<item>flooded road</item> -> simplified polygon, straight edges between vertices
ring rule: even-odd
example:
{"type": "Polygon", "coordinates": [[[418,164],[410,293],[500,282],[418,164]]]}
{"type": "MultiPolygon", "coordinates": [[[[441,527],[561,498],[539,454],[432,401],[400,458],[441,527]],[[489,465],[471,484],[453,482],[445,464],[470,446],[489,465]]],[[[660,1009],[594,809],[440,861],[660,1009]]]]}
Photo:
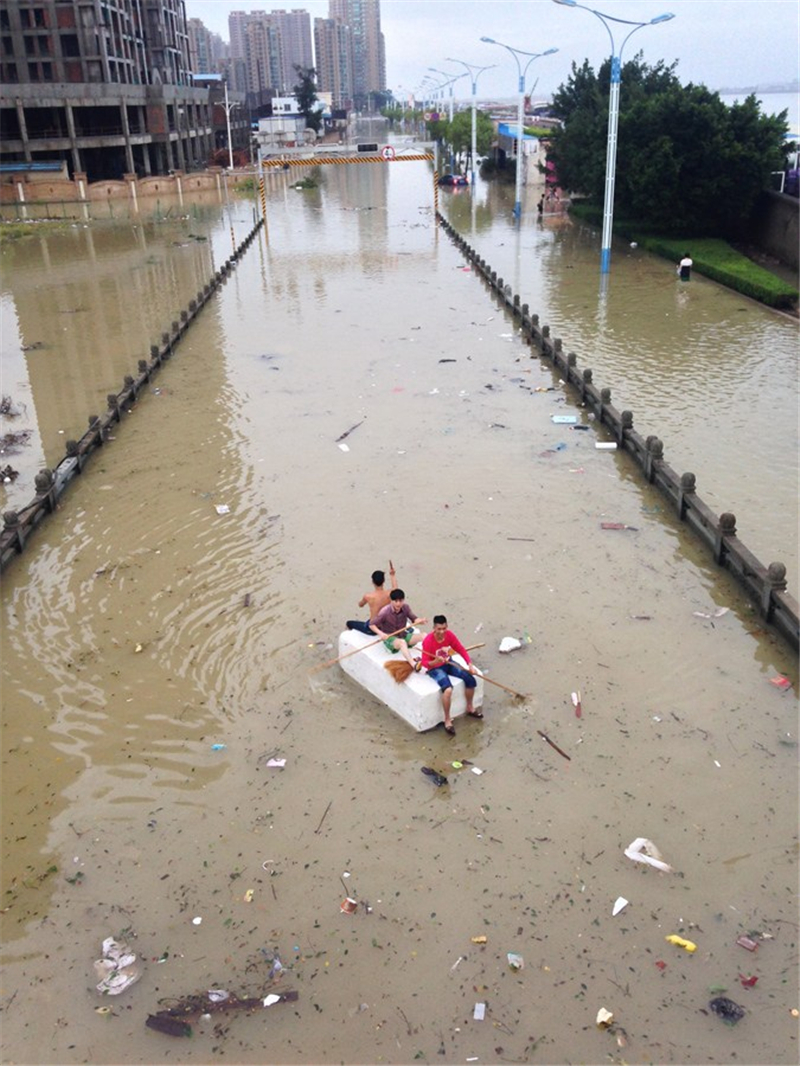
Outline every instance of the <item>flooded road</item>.
{"type": "MultiPolygon", "coordinates": [[[[128,419],[3,580],[3,1048],[8,1063],[286,1062],[796,1062],[797,1048],[797,669],[789,649],[762,632],[735,585],[713,567],[624,456],[594,450],[594,436],[551,421],[574,409],[549,368],[534,357],[432,221],[429,175],[424,163],[335,169],[316,192],[298,193],[279,174],[270,186],[269,237],[255,242],[128,419]],[[487,691],[484,720],[418,736],[333,667],[320,670],[375,569],[393,560],[415,611],[444,614],[490,676],[529,697],[487,691]],[[145,1029],[148,1012],[209,988],[262,997],[273,988],[298,990],[298,1000],[251,1015],[193,1019],[192,1041],[145,1029]],[[107,936],[125,936],[142,962],[142,979],[119,997],[99,997],[92,965],[107,936]],[[638,836],[654,840],[673,873],[632,862],[622,852],[638,836]],[[747,1012],[730,1028],[708,1009],[718,987],[747,1012]],[[439,790],[419,770],[426,765],[450,777],[439,790]],[[697,943],[693,955],[664,941],[672,933],[697,943]],[[524,641],[518,653],[497,654],[504,635],[524,641]],[[338,910],[345,893],[365,904],[352,916],[338,910]],[[601,1006],[615,1013],[615,1028],[595,1028],[601,1006]],[[566,761],[540,738],[539,729],[571,756],[566,761]],[[757,940],[754,954],[735,944],[743,933],[757,940]],[[507,952],[522,954],[524,970],[509,969],[507,952]],[[769,683],[780,673],[794,683],[788,691],[769,683]],[[637,528],[603,531],[603,520],[637,528]],[[581,690],[581,719],[569,696],[581,690]],[[631,902],[612,918],[617,896],[631,902]]],[[[241,239],[253,223],[246,200],[192,219],[149,223],[145,241],[121,224],[94,281],[76,235],[46,239],[51,262],[70,263],[48,285],[38,253],[20,246],[3,288],[23,344],[47,343],[23,357],[3,324],[3,367],[10,350],[34,408],[46,458],[59,429],[74,436],[230,250],[231,223],[241,239]],[[72,310],[61,345],[43,305],[72,310]],[[71,332],[80,315],[109,325],[71,332]],[[16,290],[30,289],[27,313],[16,290]]]]}
{"type": "Polygon", "coordinates": [[[512,218],[513,196],[501,187],[488,186],[473,220],[472,203],[460,190],[444,197],[443,212],[476,250],[563,342],[566,350],[576,352],[581,367],[593,369],[595,385],[610,387],[616,408],[633,410],[635,426],[642,435],[657,434],[665,444],[665,459],[679,472],[695,472],[699,492],[716,512],[731,511],[737,516],[739,536],[763,562],[784,561],[793,595],[798,591],[798,499],[800,495],[800,444],[798,410],[798,320],[766,308],[695,273],[689,285],[677,282],[674,265],[621,241],[615,243],[606,297],[600,297],[599,231],[554,212],[537,219],[535,186],[528,189],[527,211],[519,228],[512,218]]]}

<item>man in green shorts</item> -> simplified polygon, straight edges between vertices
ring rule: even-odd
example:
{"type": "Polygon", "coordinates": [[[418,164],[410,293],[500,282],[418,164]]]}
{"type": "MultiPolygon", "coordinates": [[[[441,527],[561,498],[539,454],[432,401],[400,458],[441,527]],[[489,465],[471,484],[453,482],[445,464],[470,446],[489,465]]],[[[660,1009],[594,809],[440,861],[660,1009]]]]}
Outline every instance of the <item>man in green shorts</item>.
{"type": "Polygon", "coordinates": [[[394,633],[406,626],[406,631],[384,640],[384,646],[392,653],[398,652],[413,666],[414,660],[409,649],[424,639],[422,634],[412,632],[411,625],[426,625],[427,619],[418,617],[405,601],[405,595],[403,589],[395,588],[390,592],[390,602],[378,612],[377,616],[370,621],[370,628],[378,637],[394,633]]]}

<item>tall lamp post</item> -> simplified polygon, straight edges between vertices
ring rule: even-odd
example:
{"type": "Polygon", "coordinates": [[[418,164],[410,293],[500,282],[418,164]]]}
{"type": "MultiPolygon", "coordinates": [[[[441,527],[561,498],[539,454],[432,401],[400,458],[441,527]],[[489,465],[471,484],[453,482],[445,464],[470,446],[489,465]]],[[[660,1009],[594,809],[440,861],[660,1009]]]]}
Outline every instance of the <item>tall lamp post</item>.
{"type": "Polygon", "coordinates": [[[494,44],[504,48],[511,53],[516,63],[518,71],[518,90],[519,94],[518,105],[518,124],[516,174],[516,189],[514,211],[515,217],[519,220],[521,215],[522,161],[524,130],[523,125],[525,81],[528,69],[534,60],[543,56],[554,54],[559,50],[555,48],[551,48],[542,53],[529,53],[512,47],[484,35],[480,40],[485,43],[494,44]],[[525,56],[529,57],[523,69],[519,56],[525,56]]]}
{"type": "Polygon", "coordinates": [[[466,73],[453,75],[452,72],[445,72],[429,66],[428,70],[441,75],[449,79],[444,85],[449,87],[449,119],[452,123],[454,110],[453,97],[453,84],[458,80],[468,75],[466,73]]]}
{"type": "Polygon", "coordinates": [[[426,75],[421,82],[420,87],[422,94],[422,106],[424,111],[430,110],[430,101],[433,83],[433,79],[426,75]]]}
{"type": "MultiPolygon", "coordinates": [[[[467,76],[466,73],[454,75],[450,72],[441,71],[436,68],[429,67],[428,70],[448,78],[448,81],[444,82],[443,88],[449,86],[449,120],[452,126],[454,112],[453,85],[457,80],[467,76]]],[[[455,170],[454,148],[451,142],[450,149],[450,166],[451,172],[455,170]]]]}
{"type": "Polygon", "coordinates": [[[481,73],[489,69],[493,69],[494,65],[479,67],[467,63],[459,59],[447,57],[446,62],[455,62],[465,67],[472,80],[472,101],[471,156],[472,167],[471,176],[471,185],[474,190],[475,182],[475,162],[477,149],[476,114],[477,86],[477,80],[481,73]]]}
{"type": "Polygon", "coordinates": [[[668,21],[675,17],[672,13],[666,13],[655,17],[645,22],[637,22],[614,17],[578,3],[577,0],[554,0],[554,2],[564,6],[586,10],[596,16],[603,24],[608,34],[611,45],[611,64],[608,133],[604,203],[601,248],[601,274],[608,274],[610,270],[610,261],[613,215],[617,143],[622,53],[625,45],[630,37],[641,28],[668,21]],[[610,22],[632,27],[623,39],[617,52],[610,22]]]}
{"type": "Polygon", "coordinates": [[[230,117],[231,111],[236,107],[240,106],[238,102],[233,102],[229,103],[228,88],[227,80],[225,83],[225,100],[223,105],[226,115],[227,136],[229,160],[229,169],[233,171],[234,165],[232,147],[230,117]]]}

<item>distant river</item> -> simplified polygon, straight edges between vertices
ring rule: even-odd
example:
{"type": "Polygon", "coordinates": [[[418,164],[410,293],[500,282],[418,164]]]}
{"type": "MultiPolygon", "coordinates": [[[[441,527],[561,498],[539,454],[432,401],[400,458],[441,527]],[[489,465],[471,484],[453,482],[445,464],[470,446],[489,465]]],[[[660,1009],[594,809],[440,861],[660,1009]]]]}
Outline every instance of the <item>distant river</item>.
{"type": "MultiPolygon", "coordinates": [[[[763,113],[771,115],[787,110],[788,116],[789,132],[796,135],[800,135],[800,95],[796,93],[756,93],[757,97],[760,101],[763,113]]],[[[728,106],[733,105],[737,100],[741,102],[746,98],[745,94],[721,95],[721,100],[728,106]]]]}

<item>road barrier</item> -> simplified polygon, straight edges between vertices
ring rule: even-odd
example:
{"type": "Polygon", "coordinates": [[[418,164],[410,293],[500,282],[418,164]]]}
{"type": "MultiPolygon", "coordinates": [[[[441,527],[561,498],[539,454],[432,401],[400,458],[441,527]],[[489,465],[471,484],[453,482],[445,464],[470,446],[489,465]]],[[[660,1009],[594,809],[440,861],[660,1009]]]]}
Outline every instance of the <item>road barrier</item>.
{"type": "Polygon", "coordinates": [[[597,424],[607,426],[619,449],[627,452],[636,462],[647,480],[666,496],[678,517],[710,551],[716,563],[730,572],[738,581],[764,621],[772,626],[797,650],[800,645],[800,621],[798,601],[787,592],[786,567],[778,561],[765,566],[738,539],[735,516],[727,512],[717,515],[697,494],[695,474],[686,472],[680,475],[664,460],[664,445],[656,435],[642,437],[633,427],[633,413],[629,410],[619,411],[611,402],[611,389],[595,386],[592,369],[580,369],[575,353],[564,353],[561,339],[551,337],[550,326],[540,324],[538,315],[530,313],[528,304],[521,304],[519,295],[512,294],[510,287],[447,221],[442,215],[437,220],[475,271],[490,288],[499,302],[516,320],[524,337],[541,356],[551,361],[567,384],[576,391],[581,405],[592,408],[597,424]]]}
{"type": "Polygon", "coordinates": [[[261,161],[261,166],[265,169],[283,169],[325,165],[338,165],[370,163],[387,164],[393,164],[408,161],[434,161],[434,156],[430,153],[417,153],[404,155],[396,155],[390,158],[382,155],[374,155],[342,156],[326,155],[303,158],[266,159],[261,161]]]}

